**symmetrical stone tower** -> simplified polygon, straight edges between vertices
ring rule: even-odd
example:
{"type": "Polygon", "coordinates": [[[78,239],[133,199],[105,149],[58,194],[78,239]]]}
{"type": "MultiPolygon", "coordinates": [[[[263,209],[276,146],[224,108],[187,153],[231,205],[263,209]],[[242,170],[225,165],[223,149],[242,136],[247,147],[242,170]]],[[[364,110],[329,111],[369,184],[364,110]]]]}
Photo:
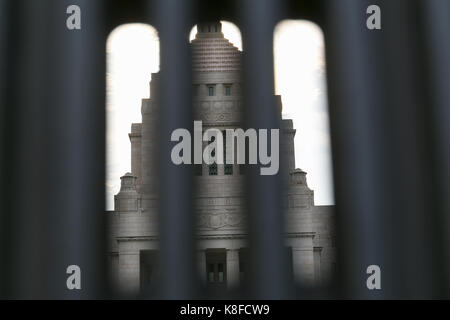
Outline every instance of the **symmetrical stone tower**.
{"type": "MultiPolygon", "coordinates": [[[[131,171],[123,176],[121,190],[115,197],[115,210],[108,213],[111,228],[110,235],[110,255],[113,276],[124,290],[133,291],[148,287],[158,275],[157,199],[154,183],[156,174],[153,157],[156,151],[155,125],[158,104],[157,93],[159,74],[155,72],[152,76],[149,99],[142,100],[142,124],[132,124],[130,136],[132,154],[131,171]]],[[[195,167],[196,183],[195,204],[197,244],[197,254],[198,270],[201,281],[209,287],[220,289],[237,287],[247,271],[246,266],[246,215],[244,187],[245,168],[237,164],[202,164],[195,167]]],[[[282,120],[282,129],[280,140],[283,163],[281,169],[284,187],[284,207],[285,222],[286,246],[289,251],[290,263],[295,281],[312,284],[327,280],[332,272],[334,261],[334,235],[332,219],[332,207],[314,206],[314,192],[309,189],[306,180],[306,172],[295,168],[294,143],[295,130],[291,120],[282,120]]],[[[196,37],[192,42],[194,110],[195,119],[203,121],[203,129],[214,128],[221,130],[241,128],[242,113],[241,52],[224,38],[220,22],[198,24],[196,37]]],[[[281,97],[275,96],[275,108],[281,109],[281,97]]]]}

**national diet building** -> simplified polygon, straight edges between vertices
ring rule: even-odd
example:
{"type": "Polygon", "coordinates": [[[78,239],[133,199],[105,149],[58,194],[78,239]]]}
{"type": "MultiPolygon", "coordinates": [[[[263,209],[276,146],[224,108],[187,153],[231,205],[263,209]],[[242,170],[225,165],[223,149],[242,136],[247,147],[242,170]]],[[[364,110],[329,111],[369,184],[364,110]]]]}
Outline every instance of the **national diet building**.
{"type": "MultiPolygon", "coordinates": [[[[131,146],[131,173],[125,173],[121,178],[121,189],[114,199],[114,211],[106,212],[109,229],[108,234],[108,260],[113,280],[121,290],[131,293],[136,293],[149,287],[157,279],[159,271],[158,254],[157,195],[155,183],[157,173],[155,168],[156,136],[155,128],[157,119],[158,101],[157,93],[159,73],[153,73],[150,85],[150,98],[142,100],[142,123],[132,123],[129,135],[131,146]]],[[[194,165],[196,184],[194,207],[196,222],[196,260],[199,277],[204,286],[221,290],[238,287],[246,275],[247,235],[245,200],[245,165],[233,164],[209,164],[194,165]]],[[[285,226],[285,247],[288,252],[290,270],[293,281],[308,285],[319,285],[329,280],[335,269],[335,233],[333,219],[333,206],[315,206],[314,201],[314,191],[308,187],[305,171],[295,168],[294,139],[296,133],[291,119],[283,119],[280,132],[280,172],[284,187],[283,211],[285,226]]],[[[193,75],[194,120],[202,120],[203,129],[214,128],[221,130],[242,128],[243,102],[241,75],[241,52],[223,36],[220,22],[198,24],[196,38],[191,42],[193,75]]],[[[281,96],[274,96],[274,108],[281,110],[281,96]]]]}

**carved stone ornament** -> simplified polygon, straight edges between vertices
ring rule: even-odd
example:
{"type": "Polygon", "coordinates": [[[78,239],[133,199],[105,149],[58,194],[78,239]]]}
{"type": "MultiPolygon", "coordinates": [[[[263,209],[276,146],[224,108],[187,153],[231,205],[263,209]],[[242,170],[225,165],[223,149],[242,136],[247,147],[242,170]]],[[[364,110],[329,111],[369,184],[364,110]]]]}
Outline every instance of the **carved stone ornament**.
{"type": "Polygon", "coordinates": [[[225,227],[244,227],[245,223],[245,216],[241,214],[219,213],[213,214],[202,214],[198,216],[197,223],[197,227],[202,227],[206,228],[219,229],[225,227]]]}

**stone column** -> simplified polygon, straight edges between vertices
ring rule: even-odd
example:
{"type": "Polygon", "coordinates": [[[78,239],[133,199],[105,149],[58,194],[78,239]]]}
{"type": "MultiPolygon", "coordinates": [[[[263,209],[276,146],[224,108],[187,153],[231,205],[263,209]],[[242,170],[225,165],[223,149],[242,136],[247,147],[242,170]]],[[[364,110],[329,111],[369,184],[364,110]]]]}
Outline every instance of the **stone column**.
{"type": "Polygon", "coordinates": [[[292,252],[293,268],[294,278],[295,282],[307,285],[312,285],[314,282],[314,256],[313,247],[301,247],[299,248],[292,248],[292,252]]]}
{"type": "Polygon", "coordinates": [[[129,133],[129,137],[131,145],[131,173],[137,178],[136,185],[140,187],[141,181],[141,127],[141,123],[133,123],[131,127],[131,132],[129,133]]]}
{"type": "Polygon", "coordinates": [[[294,139],[296,131],[293,127],[293,123],[292,120],[288,120],[284,119],[286,120],[282,120],[282,134],[280,138],[281,140],[280,142],[281,162],[280,166],[282,175],[283,183],[288,184],[289,182],[289,175],[295,168],[295,156],[294,139]]]}
{"type": "Polygon", "coordinates": [[[225,88],[223,84],[220,83],[216,85],[216,95],[219,96],[224,96],[225,94],[225,88]]]}
{"type": "Polygon", "coordinates": [[[314,248],[313,253],[314,251],[314,279],[315,285],[316,285],[320,284],[322,280],[321,273],[321,256],[322,248],[320,247],[316,247],[318,248],[314,248]]]}
{"type": "Polygon", "coordinates": [[[139,252],[125,252],[119,254],[119,281],[121,290],[128,294],[137,294],[140,289],[140,259],[139,252]]]}
{"type": "Polygon", "coordinates": [[[200,84],[199,83],[198,94],[201,97],[207,96],[208,94],[208,90],[206,84],[202,84],[204,83],[200,84]]]}
{"type": "Polygon", "coordinates": [[[197,264],[198,274],[202,285],[206,285],[206,254],[205,250],[199,250],[201,251],[197,251],[197,264]]]}
{"type": "Polygon", "coordinates": [[[226,253],[227,273],[227,286],[230,290],[239,286],[239,250],[231,249],[227,249],[226,253]]]}
{"type": "Polygon", "coordinates": [[[140,179],[141,185],[139,191],[141,195],[141,206],[144,211],[149,211],[156,210],[157,206],[157,187],[155,182],[157,174],[156,161],[157,142],[158,138],[157,131],[159,112],[159,101],[160,73],[152,73],[150,85],[150,99],[142,99],[142,104],[141,111],[142,117],[140,145],[141,145],[141,181],[140,179]]]}

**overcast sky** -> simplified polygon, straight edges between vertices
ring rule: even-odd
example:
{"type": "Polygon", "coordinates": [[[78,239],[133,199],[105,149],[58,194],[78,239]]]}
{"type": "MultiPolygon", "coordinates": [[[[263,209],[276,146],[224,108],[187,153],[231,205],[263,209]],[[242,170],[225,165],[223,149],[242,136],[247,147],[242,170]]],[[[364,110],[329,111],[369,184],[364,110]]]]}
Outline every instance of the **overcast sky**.
{"type": "MultiPolygon", "coordinates": [[[[282,96],[283,110],[283,118],[293,119],[296,131],[295,142],[296,166],[306,171],[309,187],[315,191],[315,203],[319,205],[334,204],[331,164],[331,153],[327,106],[323,35],[319,27],[312,23],[305,21],[285,20],[278,25],[274,34],[275,92],[282,96]]],[[[149,84],[152,72],[159,72],[159,42],[156,30],[150,26],[142,24],[129,24],[118,27],[110,34],[107,44],[107,120],[106,210],[113,210],[113,196],[120,190],[120,176],[131,171],[130,146],[128,135],[132,122],[141,122],[141,98],[149,98],[149,84]]],[[[242,51],[241,35],[238,28],[230,23],[222,22],[225,37],[242,51]]],[[[196,32],[194,27],[189,38],[194,38],[196,32]]]]}

